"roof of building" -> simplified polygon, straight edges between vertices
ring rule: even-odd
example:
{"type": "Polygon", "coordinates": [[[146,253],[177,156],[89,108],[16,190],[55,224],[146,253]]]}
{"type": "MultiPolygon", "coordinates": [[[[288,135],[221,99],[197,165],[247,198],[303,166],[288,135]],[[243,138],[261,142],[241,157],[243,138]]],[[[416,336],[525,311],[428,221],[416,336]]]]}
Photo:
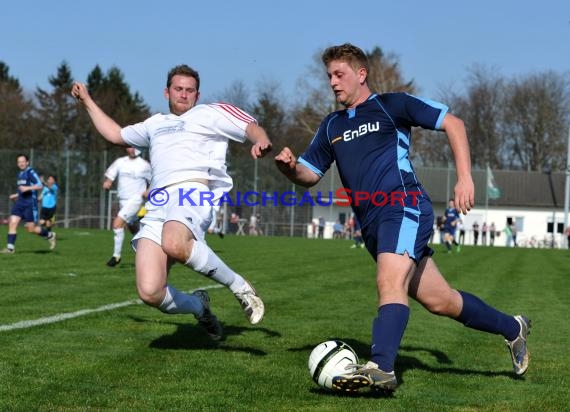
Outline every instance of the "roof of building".
{"type": "MultiPolygon", "coordinates": [[[[488,204],[493,206],[540,207],[551,207],[555,205],[549,181],[549,177],[546,173],[536,172],[503,170],[493,170],[492,174],[497,187],[500,189],[501,195],[498,199],[488,199],[488,204]]],[[[430,168],[420,167],[415,169],[419,179],[434,203],[446,202],[453,194],[453,189],[456,181],[455,168],[430,168]]],[[[337,168],[333,165],[317,185],[310,189],[311,193],[334,191],[342,186],[337,168]]],[[[476,204],[481,205],[485,204],[486,196],[487,170],[473,170],[472,175],[474,180],[476,192],[476,204]]],[[[564,204],[565,173],[555,172],[551,174],[553,190],[557,208],[562,208],[564,204]]]]}

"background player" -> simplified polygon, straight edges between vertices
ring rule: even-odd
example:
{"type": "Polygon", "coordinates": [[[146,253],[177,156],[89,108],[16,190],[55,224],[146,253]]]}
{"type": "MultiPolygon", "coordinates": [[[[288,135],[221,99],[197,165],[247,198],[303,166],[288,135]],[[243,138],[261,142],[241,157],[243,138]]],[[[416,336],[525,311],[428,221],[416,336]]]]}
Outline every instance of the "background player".
{"type": "Polygon", "coordinates": [[[412,126],[446,131],[454,155],[457,172],[457,182],[454,189],[455,199],[460,210],[465,214],[474,205],[474,191],[468,142],[463,122],[448,112],[446,105],[400,93],[375,94],[369,88],[367,81],[369,69],[366,53],[349,43],[326,49],[322,56],[332,90],[337,100],[346,109],[334,112],[325,117],[306,151],[298,159],[287,146],[275,158],[277,166],[292,182],[305,186],[314,186],[335,161],[345,188],[355,193],[421,193],[417,196],[405,196],[404,202],[377,208],[370,200],[351,205],[360,224],[365,245],[376,262],[376,281],[378,296],[378,314],[372,325],[371,361],[363,365],[352,365],[345,374],[333,377],[333,388],[346,393],[366,387],[393,391],[398,385],[393,365],[409,318],[408,294],[432,313],[449,317],[475,329],[501,335],[506,339],[516,375],[524,374],[528,366],[526,339],[530,324],[524,316],[511,316],[497,311],[472,294],[451,288],[441,274],[431,256],[434,252],[427,246],[433,229],[434,216],[430,199],[418,181],[408,157],[412,126]]]}
{"type": "Polygon", "coordinates": [[[115,180],[117,180],[117,189],[120,209],[113,221],[112,227],[114,234],[114,248],[113,255],[107,263],[107,266],[113,267],[120,263],[123,243],[124,239],[124,230],[127,225],[132,234],[137,234],[139,227],[137,215],[143,205],[147,195],[147,189],[151,179],[151,167],[149,162],[139,156],[141,152],[129,146],[126,150],[127,156],[120,157],[113,162],[106,171],[103,186],[104,190],[110,190],[115,180]]]}
{"type": "Polygon", "coordinates": [[[39,224],[44,227],[49,231],[53,225],[55,219],[56,207],[57,209],[58,192],[59,188],[56,181],[56,177],[53,175],[48,175],[46,182],[42,181],[43,187],[39,199],[41,203],[40,217],[39,224]]]}
{"type": "Polygon", "coordinates": [[[1,251],[1,253],[14,253],[17,236],[17,228],[22,219],[25,223],[25,227],[29,233],[35,233],[49,241],[51,251],[56,247],[56,234],[48,230],[37,225],[38,217],[38,200],[37,191],[42,190],[42,184],[38,175],[30,165],[28,156],[20,153],[17,157],[17,165],[20,170],[17,177],[17,193],[11,194],[10,199],[15,201],[9,220],[6,248],[1,251]]]}
{"type": "Polygon", "coordinates": [[[448,253],[452,253],[452,244],[456,246],[457,253],[461,250],[460,244],[455,239],[456,235],[457,225],[460,219],[460,215],[458,210],[456,209],[454,199],[450,199],[448,203],[448,207],[444,213],[444,238],[445,244],[447,248],[448,253]]]}

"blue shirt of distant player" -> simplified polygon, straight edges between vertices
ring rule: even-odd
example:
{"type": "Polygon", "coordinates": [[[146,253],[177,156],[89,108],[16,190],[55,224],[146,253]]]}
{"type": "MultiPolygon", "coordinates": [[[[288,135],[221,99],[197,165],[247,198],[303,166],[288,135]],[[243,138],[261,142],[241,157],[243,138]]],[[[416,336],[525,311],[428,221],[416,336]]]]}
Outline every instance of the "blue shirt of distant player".
{"type": "Polygon", "coordinates": [[[42,207],[51,209],[56,207],[57,203],[58,191],[58,185],[55,183],[53,183],[50,189],[47,185],[43,187],[42,194],[42,207]]]}
{"type": "Polygon", "coordinates": [[[445,210],[445,215],[444,232],[449,234],[454,235],[456,230],[458,220],[460,219],[459,211],[454,207],[450,207],[445,210]]]}
{"type": "Polygon", "coordinates": [[[26,169],[19,172],[17,178],[17,190],[18,198],[17,202],[24,204],[32,204],[37,206],[37,190],[32,190],[21,192],[19,188],[21,186],[42,186],[41,181],[38,175],[29,165],[26,169]]]}
{"type": "MultiPolygon", "coordinates": [[[[299,163],[307,167],[318,175],[322,177],[334,161],[338,168],[344,188],[371,194],[380,191],[385,193],[414,191],[423,193],[416,198],[418,202],[431,202],[427,194],[419,182],[409,160],[412,127],[418,126],[427,129],[440,129],[449,107],[442,104],[403,93],[386,93],[381,95],[373,94],[364,102],[353,108],[333,112],[324,119],[307,150],[299,158],[299,163]]],[[[359,206],[352,205],[356,218],[364,228],[377,217],[381,210],[388,207],[379,207],[370,201],[362,201],[359,206]]],[[[405,195],[405,209],[419,210],[418,205],[413,206],[414,197],[405,195]]]]}

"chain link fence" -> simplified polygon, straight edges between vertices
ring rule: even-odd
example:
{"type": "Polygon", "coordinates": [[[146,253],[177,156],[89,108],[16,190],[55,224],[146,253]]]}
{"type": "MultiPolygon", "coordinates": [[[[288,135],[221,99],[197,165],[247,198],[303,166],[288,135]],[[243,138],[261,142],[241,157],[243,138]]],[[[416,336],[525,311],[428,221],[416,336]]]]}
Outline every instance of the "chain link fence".
{"type": "MultiPolygon", "coordinates": [[[[64,151],[60,152],[0,150],[0,221],[6,224],[13,202],[9,200],[9,195],[16,192],[16,178],[18,171],[16,160],[19,154],[29,155],[31,165],[38,174],[46,177],[51,174],[56,176],[59,190],[56,218],[56,226],[68,228],[107,228],[110,214],[116,213],[116,203],[109,193],[101,188],[105,170],[117,157],[125,155],[124,151],[119,150],[95,152],[64,151]]],[[[266,158],[257,160],[250,159],[235,161],[235,165],[230,161],[228,168],[229,174],[234,178],[234,187],[221,204],[220,210],[221,222],[226,233],[235,233],[241,229],[240,234],[255,234],[273,236],[307,236],[312,217],[311,204],[296,205],[291,199],[301,196],[305,189],[294,186],[277,171],[271,156],[266,158]],[[257,228],[251,232],[249,226],[252,216],[255,216],[257,228]],[[232,214],[238,218],[231,221],[232,214]]]]}
{"type": "MultiPolygon", "coordinates": [[[[310,237],[315,235],[315,224],[320,216],[326,221],[325,237],[332,237],[334,223],[346,224],[351,214],[350,208],[333,205],[332,198],[336,189],[342,186],[335,165],[331,168],[318,185],[310,189],[293,185],[276,169],[272,155],[256,160],[246,156],[247,150],[237,158],[228,155],[228,171],[234,181],[234,187],[223,199],[218,216],[218,223],[225,233],[252,235],[310,237]],[[250,228],[253,215],[256,227],[250,228]],[[321,202],[316,201],[318,195],[322,196],[321,202]]],[[[41,175],[55,174],[60,189],[56,217],[56,227],[108,229],[110,218],[117,213],[116,197],[101,188],[105,170],[116,158],[125,155],[124,148],[114,147],[108,151],[94,152],[84,152],[67,150],[61,152],[0,150],[0,222],[6,224],[12,205],[8,195],[16,192],[17,155],[22,153],[29,156],[31,166],[41,175]]],[[[510,210],[509,216],[528,214],[528,222],[535,214],[540,214],[541,218],[524,230],[534,232],[540,237],[546,232],[546,222],[557,221],[562,228],[561,204],[553,205],[554,199],[564,199],[564,173],[552,173],[552,186],[548,186],[548,176],[539,172],[495,171],[495,177],[502,192],[501,198],[497,201],[488,201],[486,197],[488,178],[485,170],[473,170],[477,196],[476,201],[478,210],[470,214],[472,219],[486,220],[486,204],[498,214],[487,217],[501,225],[505,217],[500,212],[510,210]]],[[[416,168],[417,173],[430,195],[437,213],[442,213],[453,191],[455,180],[454,169],[448,168],[416,168]]]]}

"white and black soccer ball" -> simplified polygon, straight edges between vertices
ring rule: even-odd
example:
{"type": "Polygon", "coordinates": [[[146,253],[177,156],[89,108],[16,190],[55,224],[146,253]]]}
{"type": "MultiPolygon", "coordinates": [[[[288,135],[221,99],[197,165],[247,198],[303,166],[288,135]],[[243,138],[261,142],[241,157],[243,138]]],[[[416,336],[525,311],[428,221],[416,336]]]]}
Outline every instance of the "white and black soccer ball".
{"type": "Polygon", "coordinates": [[[312,379],[320,386],[328,389],[332,389],[332,378],[347,372],[346,366],[358,363],[358,357],[352,348],[347,344],[339,340],[332,340],[321,343],[314,348],[309,357],[308,366],[312,379]]]}

